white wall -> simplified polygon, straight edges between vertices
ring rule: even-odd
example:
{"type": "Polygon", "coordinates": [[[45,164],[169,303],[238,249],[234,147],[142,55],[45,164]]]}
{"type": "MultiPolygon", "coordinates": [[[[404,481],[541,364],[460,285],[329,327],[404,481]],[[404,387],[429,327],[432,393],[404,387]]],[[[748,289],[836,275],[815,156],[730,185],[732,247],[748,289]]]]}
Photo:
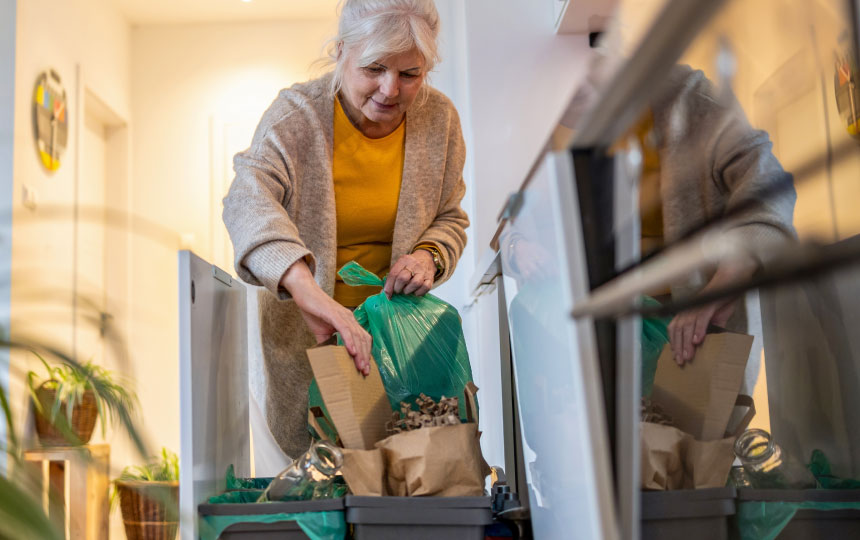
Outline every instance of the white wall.
{"type": "MultiPolygon", "coordinates": [[[[1,143],[2,153],[10,152],[11,159],[0,158],[0,163],[14,163],[13,184],[3,188],[4,214],[12,208],[12,240],[11,335],[16,339],[27,337],[54,344],[65,353],[74,354],[75,316],[73,301],[75,282],[75,207],[79,188],[87,179],[80,177],[79,144],[83,123],[84,89],[99,97],[111,109],[127,116],[130,102],[129,71],[130,27],[110,0],[28,0],[17,4],[17,17],[10,18],[16,28],[11,32],[2,31],[3,40],[15,36],[14,77],[0,76],[0,88],[14,81],[14,136],[12,149],[1,143]],[[49,68],[57,70],[66,91],[69,120],[69,140],[58,171],[49,174],[42,166],[35,149],[31,106],[36,75],[49,68]],[[36,208],[25,208],[21,202],[24,187],[36,195],[36,208]]],[[[24,431],[30,395],[24,384],[24,375],[29,367],[41,373],[41,366],[28,354],[15,351],[12,355],[11,399],[18,432],[24,431]]],[[[112,446],[112,475],[136,458],[121,444],[112,446]]],[[[5,112],[0,112],[0,133],[5,132],[5,112]]],[[[104,441],[98,429],[93,442],[104,441]]],[[[106,439],[113,442],[112,430],[108,430],[106,439]]],[[[4,59],[1,64],[5,75],[8,65],[4,59]]],[[[105,358],[97,357],[95,362],[104,364],[105,358]]],[[[3,12],[3,25],[10,21],[3,12]]],[[[2,242],[8,240],[0,228],[2,242]]]]}
{"type": "MultiPolygon", "coordinates": [[[[12,230],[13,161],[14,104],[16,13],[16,0],[1,0],[0,5],[0,202],[0,269],[0,334],[4,339],[8,336],[10,313],[10,289],[12,230]]],[[[9,367],[9,350],[0,346],[0,391],[8,393],[9,367]]],[[[5,422],[0,422],[0,442],[5,442],[7,435],[5,422]]],[[[0,452],[0,475],[5,471],[6,454],[0,452]]]]}
{"type": "Polygon", "coordinates": [[[231,261],[233,252],[225,248],[226,233],[221,222],[221,200],[232,177],[231,155],[249,145],[254,127],[280,89],[311,77],[311,64],[321,56],[323,43],[334,31],[333,20],[230,24],[140,26],[132,34],[133,183],[131,199],[141,234],[134,237],[132,250],[133,310],[130,342],[138,367],[136,377],[147,420],[159,432],[162,444],[179,451],[178,341],[177,248],[187,248],[235,275],[231,261]]]}
{"type": "MultiPolygon", "coordinates": [[[[557,36],[553,29],[553,2],[524,2],[516,0],[471,0],[463,2],[437,0],[443,25],[442,43],[450,40],[448,55],[457,58],[453,88],[467,87],[465,99],[454,93],[453,98],[461,113],[469,156],[466,169],[468,195],[464,205],[472,221],[467,248],[453,281],[465,290],[476,269],[475,265],[489,244],[496,228],[496,220],[508,195],[518,189],[551,133],[585,71],[588,53],[587,36],[557,36]]],[[[461,311],[476,383],[480,388],[482,444],[487,461],[492,465],[504,465],[500,375],[497,297],[492,294],[481,298],[477,303],[461,311]]]]}
{"type": "Polygon", "coordinates": [[[471,0],[465,3],[468,42],[469,96],[472,107],[472,121],[475,186],[475,243],[482,248],[489,242],[496,227],[496,219],[508,195],[516,190],[525,177],[585,72],[588,49],[586,36],[556,35],[552,28],[552,2],[524,2],[517,0],[471,0]]]}
{"type": "MultiPolygon", "coordinates": [[[[77,134],[82,122],[79,89],[83,83],[97,93],[116,110],[127,111],[129,102],[128,60],[129,54],[129,26],[108,0],[70,0],[60,3],[50,0],[28,0],[17,5],[15,65],[14,131],[13,148],[14,178],[12,192],[13,223],[11,312],[13,337],[31,336],[41,341],[53,343],[66,352],[72,351],[73,333],[74,213],[77,182],[77,134]],[[35,150],[31,105],[36,75],[49,68],[56,69],[67,92],[69,119],[69,141],[58,171],[50,174],[43,169],[35,150]],[[21,195],[25,187],[36,194],[38,203],[34,210],[21,206],[21,195]],[[86,73],[86,81],[79,79],[79,73],[86,73]]],[[[23,390],[21,372],[13,376],[12,398],[20,430],[27,410],[27,393],[23,390]]],[[[13,354],[13,368],[26,370],[30,355],[13,354]]]]}
{"type": "MultiPolygon", "coordinates": [[[[461,205],[472,218],[474,205],[473,170],[474,163],[471,145],[472,138],[470,117],[471,113],[469,98],[468,59],[464,53],[467,47],[465,11],[465,3],[460,0],[436,0],[436,5],[440,15],[441,25],[439,40],[439,52],[441,61],[430,75],[430,84],[442,92],[451,99],[459,114],[464,137],[467,148],[467,156],[463,175],[468,188],[461,205]]],[[[461,310],[468,301],[467,283],[474,270],[474,225],[467,229],[467,247],[460,260],[453,276],[443,285],[435,289],[433,293],[461,310]]],[[[467,330],[467,342],[473,341],[467,330]]]]}

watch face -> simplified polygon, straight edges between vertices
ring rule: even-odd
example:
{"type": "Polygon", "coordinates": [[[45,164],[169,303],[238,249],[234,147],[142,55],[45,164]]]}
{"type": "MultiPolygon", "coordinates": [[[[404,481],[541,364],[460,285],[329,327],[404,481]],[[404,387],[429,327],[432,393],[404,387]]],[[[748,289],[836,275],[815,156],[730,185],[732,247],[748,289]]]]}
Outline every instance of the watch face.
{"type": "Polygon", "coordinates": [[[61,84],[60,78],[52,69],[40,74],[35,84],[33,99],[33,117],[36,145],[42,163],[49,172],[59,169],[61,156],[67,145],[68,137],[68,118],[66,93],[61,84]]]}

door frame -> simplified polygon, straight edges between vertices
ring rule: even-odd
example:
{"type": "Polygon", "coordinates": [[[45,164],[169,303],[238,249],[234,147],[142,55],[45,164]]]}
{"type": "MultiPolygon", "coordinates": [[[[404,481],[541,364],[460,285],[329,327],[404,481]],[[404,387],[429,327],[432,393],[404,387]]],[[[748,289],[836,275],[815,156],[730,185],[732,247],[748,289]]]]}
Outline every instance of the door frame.
{"type": "MultiPolygon", "coordinates": [[[[14,149],[15,66],[16,48],[17,0],[0,0],[0,188],[1,200],[8,201],[8,208],[0,207],[0,332],[8,336],[11,314],[11,307],[12,209],[14,197],[14,177],[13,173],[14,149]]],[[[0,347],[0,387],[8,399],[9,395],[10,355],[8,348],[0,347]]],[[[5,422],[0,422],[0,440],[5,443],[8,435],[5,422]]],[[[6,455],[3,451],[0,455],[0,474],[6,471],[6,455]]]]}

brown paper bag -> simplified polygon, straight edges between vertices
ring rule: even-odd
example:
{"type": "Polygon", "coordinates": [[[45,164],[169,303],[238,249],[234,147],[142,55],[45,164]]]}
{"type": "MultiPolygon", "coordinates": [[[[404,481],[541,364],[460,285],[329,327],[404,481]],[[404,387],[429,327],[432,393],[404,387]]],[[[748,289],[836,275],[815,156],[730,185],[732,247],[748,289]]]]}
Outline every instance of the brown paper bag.
{"type": "Polygon", "coordinates": [[[713,441],[696,441],[691,435],[684,433],[676,428],[652,423],[641,423],[640,427],[641,441],[641,488],[655,490],[699,489],[725,486],[734,458],[733,447],[736,435],[713,441]]]}
{"type": "Polygon", "coordinates": [[[682,463],[683,443],[688,435],[673,427],[643,422],[640,426],[641,452],[641,485],[642,489],[661,490],[682,489],[684,482],[684,467],[682,463]]]}
{"type": "Polygon", "coordinates": [[[378,449],[371,450],[343,449],[344,461],[341,471],[353,494],[373,496],[479,496],[483,494],[484,480],[491,471],[482,456],[475,424],[462,424],[458,426],[429,427],[393,435],[377,443],[378,449]]]}
{"type": "Polygon", "coordinates": [[[699,489],[725,486],[735,457],[733,447],[736,437],[731,437],[714,441],[697,441],[690,437],[684,443],[684,489],[699,489]]]}
{"type": "Polygon", "coordinates": [[[385,466],[381,450],[377,449],[370,450],[348,449],[343,449],[343,463],[341,471],[352,493],[356,495],[382,496],[387,494],[385,484],[385,466]]]}
{"type": "Polygon", "coordinates": [[[483,494],[484,480],[488,471],[481,455],[476,424],[462,424],[458,426],[446,426],[423,428],[395,435],[379,442],[377,446],[382,452],[387,474],[387,494],[395,496],[479,496],[483,494]]]}
{"type": "Polygon", "coordinates": [[[719,440],[725,437],[728,424],[740,389],[753,340],[752,336],[728,332],[707,335],[703,343],[697,350],[693,360],[680,368],[674,361],[670,347],[666,345],[658,360],[651,400],[661,407],[679,429],[700,441],[719,440]]]}

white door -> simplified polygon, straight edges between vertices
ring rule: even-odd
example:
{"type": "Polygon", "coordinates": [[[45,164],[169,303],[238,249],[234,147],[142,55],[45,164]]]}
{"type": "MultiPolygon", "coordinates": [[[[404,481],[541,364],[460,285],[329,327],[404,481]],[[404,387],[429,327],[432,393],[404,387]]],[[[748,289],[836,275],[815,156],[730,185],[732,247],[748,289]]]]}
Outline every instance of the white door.
{"type": "Polygon", "coordinates": [[[95,360],[100,363],[104,361],[104,341],[101,332],[107,319],[105,296],[105,199],[107,143],[106,139],[107,125],[90,109],[86,107],[81,139],[81,163],[77,191],[77,204],[75,220],[76,236],[74,301],[75,321],[74,354],[79,361],[95,360]]]}

